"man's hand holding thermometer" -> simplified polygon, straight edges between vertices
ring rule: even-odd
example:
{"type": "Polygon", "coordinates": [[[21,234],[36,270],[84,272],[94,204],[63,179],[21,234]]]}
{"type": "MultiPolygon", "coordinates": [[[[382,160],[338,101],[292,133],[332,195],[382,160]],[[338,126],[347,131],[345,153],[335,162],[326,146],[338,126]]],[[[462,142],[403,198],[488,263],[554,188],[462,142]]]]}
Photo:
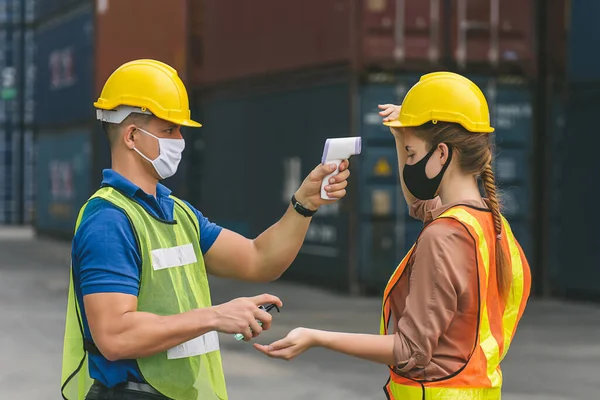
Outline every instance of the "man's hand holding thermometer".
{"type": "Polygon", "coordinates": [[[320,206],[332,203],[342,198],[346,195],[347,180],[350,175],[348,158],[353,155],[361,153],[361,137],[347,137],[345,138],[334,138],[326,140],[323,154],[319,165],[313,169],[303,182],[292,198],[292,206],[304,216],[311,216],[317,211],[320,206]]]}
{"type": "Polygon", "coordinates": [[[326,165],[331,164],[335,164],[336,166],[335,170],[323,179],[321,185],[321,198],[325,200],[331,199],[325,189],[330,182],[330,178],[336,176],[340,171],[339,167],[343,160],[347,160],[353,155],[357,155],[361,153],[362,142],[360,137],[345,137],[341,138],[331,138],[326,140],[322,157],[322,164],[326,165]]]}

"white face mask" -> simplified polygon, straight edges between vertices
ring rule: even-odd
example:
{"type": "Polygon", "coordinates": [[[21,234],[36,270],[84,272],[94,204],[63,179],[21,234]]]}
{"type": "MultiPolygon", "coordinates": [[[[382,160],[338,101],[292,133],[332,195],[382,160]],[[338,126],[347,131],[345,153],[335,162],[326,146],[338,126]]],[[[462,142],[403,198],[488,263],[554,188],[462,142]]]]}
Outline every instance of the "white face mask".
{"type": "Polygon", "coordinates": [[[154,160],[152,160],[140,152],[137,148],[133,148],[138,154],[151,163],[158,174],[162,179],[166,179],[172,176],[176,173],[179,164],[182,157],[182,153],[185,148],[185,139],[178,139],[160,138],[138,127],[137,129],[157,140],[159,145],[159,156],[154,160]]]}

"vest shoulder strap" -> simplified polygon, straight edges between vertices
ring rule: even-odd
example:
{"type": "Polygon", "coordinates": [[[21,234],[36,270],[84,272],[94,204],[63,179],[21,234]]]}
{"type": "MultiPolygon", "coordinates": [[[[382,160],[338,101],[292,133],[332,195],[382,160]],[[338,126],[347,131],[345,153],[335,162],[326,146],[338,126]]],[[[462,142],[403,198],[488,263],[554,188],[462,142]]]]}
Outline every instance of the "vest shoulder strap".
{"type": "Polygon", "coordinates": [[[193,210],[184,202],[180,199],[176,197],[171,195],[170,198],[174,200],[176,206],[181,208],[185,213],[188,218],[193,225],[195,229],[198,236],[199,241],[200,239],[200,231],[199,222],[197,217],[193,210]]]}

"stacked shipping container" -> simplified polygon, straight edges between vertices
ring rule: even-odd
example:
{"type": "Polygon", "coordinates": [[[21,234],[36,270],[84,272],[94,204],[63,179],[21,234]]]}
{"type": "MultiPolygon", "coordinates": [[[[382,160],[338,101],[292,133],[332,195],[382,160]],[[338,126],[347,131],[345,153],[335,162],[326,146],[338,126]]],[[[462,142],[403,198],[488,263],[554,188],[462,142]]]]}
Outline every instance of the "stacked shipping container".
{"type": "Polygon", "coordinates": [[[36,94],[37,106],[35,114],[37,129],[36,143],[37,153],[36,172],[37,184],[37,211],[35,225],[38,231],[63,235],[71,234],[79,208],[85,202],[90,191],[91,146],[93,110],[90,106],[93,96],[93,78],[94,10],[92,1],[84,0],[79,2],[69,1],[40,3],[36,15],[36,94]]]}
{"type": "Polygon", "coordinates": [[[597,186],[598,168],[595,164],[594,144],[598,129],[597,114],[600,103],[600,58],[595,50],[600,32],[600,27],[596,17],[600,11],[600,4],[596,2],[581,2],[571,1],[566,13],[569,30],[566,58],[566,82],[563,93],[552,97],[553,116],[560,121],[555,126],[550,144],[551,156],[547,165],[551,166],[552,177],[549,183],[549,196],[550,209],[548,225],[550,229],[548,263],[551,267],[550,279],[557,294],[578,298],[599,299],[600,291],[596,283],[600,277],[597,262],[600,255],[598,226],[600,222],[598,214],[592,211],[597,205],[598,191],[597,186]]]}
{"type": "Polygon", "coordinates": [[[33,94],[31,84],[32,53],[33,49],[31,33],[32,11],[32,0],[2,0],[0,4],[0,71],[2,85],[0,95],[0,224],[26,224],[31,221],[33,209],[32,204],[33,194],[32,175],[32,146],[31,111],[33,104],[33,94]]]}
{"type": "Polygon", "coordinates": [[[534,1],[464,1],[371,0],[359,2],[349,0],[311,1],[282,5],[274,0],[248,5],[231,0],[203,3],[202,15],[194,14],[191,19],[201,19],[202,62],[191,66],[193,79],[203,88],[198,95],[204,129],[196,138],[195,154],[198,184],[197,198],[204,212],[218,222],[254,236],[276,220],[288,204],[290,192],[317,163],[326,137],[361,135],[364,141],[362,156],[353,159],[352,193],[337,206],[317,212],[299,257],[285,277],[343,289],[381,290],[390,274],[415,239],[423,225],[409,217],[399,187],[394,142],[377,113],[377,103],[400,102],[410,86],[416,82],[421,74],[435,70],[455,70],[470,76],[487,93],[498,142],[497,175],[505,206],[504,211],[532,262],[531,212],[532,100],[531,78],[536,72],[534,1]],[[244,167],[243,175],[235,168],[222,170],[222,148],[244,167]]]}
{"type": "MultiPolygon", "coordinates": [[[[308,173],[319,163],[325,138],[346,135],[350,130],[349,71],[338,70],[302,78],[301,74],[291,83],[288,75],[284,81],[271,81],[265,86],[260,85],[250,87],[199,93],[200,119],[205,126],[193,137],[191,147],[195,150],[196,170],[203,171],[195,183],[198,190],[194,199],[204,214],[226,227],[253,237],[267,228],[283,215],[294,192],[308,173]]],[[[319,282],[330,287],[346,289],[349,281],[348,254],[353,238],[348,231],[354,209],[348,201],[340,205],[324,207],[314,216],[304,245],[296,262],[298,266],[289,270],[285,277],[311,282],[319,282]]]]}
{"type": "Polygon", "coordinates": [[[363,70],[387,68],[411,69],[420,71],[451,67],[461,70],[504,71],[532,74],[535,70],[533,1],[467,0],[368,0],[359,2],[352,0],[308,0],[291,5],[273,0],[265,0],[258,4],[227,0],[215,2],[203,2],[202,14],[192,15],[192,25],[199,23],[204,29],[202,33],[202,63],[193,67],[201,70],[199,83],[206,85],[275,72],[288,71],[338,64],[354,63],[363,70]]]}

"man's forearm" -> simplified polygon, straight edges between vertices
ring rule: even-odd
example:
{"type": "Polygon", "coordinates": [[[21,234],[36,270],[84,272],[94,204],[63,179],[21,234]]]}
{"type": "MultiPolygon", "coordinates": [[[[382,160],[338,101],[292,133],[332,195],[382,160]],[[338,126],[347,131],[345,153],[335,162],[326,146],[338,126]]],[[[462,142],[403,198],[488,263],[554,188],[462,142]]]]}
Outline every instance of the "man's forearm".
{"type": "Polygon", "coordinates": [[[258,261],[261,273],[271,279],[275,279],[285,272],[297,255],[302,245],[312,218],[302,216],[290,205],[283,217],[254,240],[254,244],[258,253],[258,261]]]}
{"type": "Polygon", "coordinates": [[[180,344],[214,330],[215,321],[213,309],[209,308],[195,309],[185,313],[169,316],[164,316],[143,312],[130,312],[123,315],[121,321],[114,327],[115,329],[106,336],[106,340],[97,342],[98,347],[105,357],[112,361],[122,359],[136,359],[150,356],[167,350],[180,344]]]}
{"type": "MultiPolygon", "coordinates": [[[[307,232],[311,219],[299,214],[290,203],[286,212],[280,220],[256,238],[252,240],[229,230],[224,229],[205,256],[207,271],[211,274],[222,277],[250,281],[267,282],[277,279],[285,272],[299,252],[307,232]]],[[[348,163],[345,159],[339,166],[340,172],[329,180],[324,189],[330,200],[321,199],[321,188],[323,180],[330,174],[335,171],[336,164],[326,165],[320,164],[309,175],[295,194],[296,200],[306,208],[310,210],[318,210],[320,206],[333,203],[344,197],[346,193],[347,180],[350,174],[348,168],[348,163]]]]}

